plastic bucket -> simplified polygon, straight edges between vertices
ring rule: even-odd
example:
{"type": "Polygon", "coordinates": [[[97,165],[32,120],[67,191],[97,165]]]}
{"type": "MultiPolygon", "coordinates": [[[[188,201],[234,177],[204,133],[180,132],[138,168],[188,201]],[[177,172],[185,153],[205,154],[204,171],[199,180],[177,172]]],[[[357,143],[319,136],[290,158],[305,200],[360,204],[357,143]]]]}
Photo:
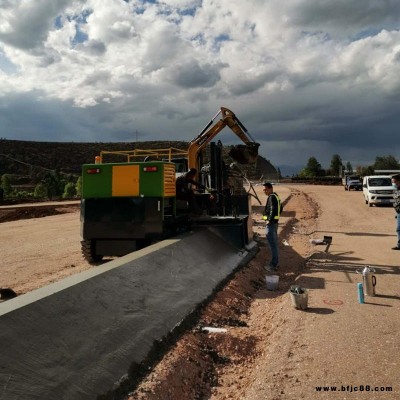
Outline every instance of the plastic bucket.
{"type": "Polygon", "coordinates": [[[298,293],[293,289],[291,288],[289,292],[292,302],[292,303],[295,308],[305,310],[308,306],[308,290],[304,288],[301,288],[302,293],[298,293]]]}
{"type": "Polygon", "coordinates": [[[279,275],[266,275],[265,280],[266,278],[266,284],[267,290],[276,290],[278,289],[279,281],[279,275]]]}

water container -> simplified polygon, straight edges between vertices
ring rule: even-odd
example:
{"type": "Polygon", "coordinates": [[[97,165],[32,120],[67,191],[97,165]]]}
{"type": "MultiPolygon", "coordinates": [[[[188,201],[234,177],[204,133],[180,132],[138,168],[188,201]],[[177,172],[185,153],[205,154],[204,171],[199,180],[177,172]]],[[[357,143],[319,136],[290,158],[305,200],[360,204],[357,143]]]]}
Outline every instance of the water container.
{"type": "Polygon", "coordinates": [[[376,272],[374,268],[367,266],[365,268],[356,270],[357,273],[362,274],[363,278],[363,283],[364,295],[369,296],[375,296],[376,277],[372,274],[376,272]]]}
{"type": "Polygon", "coordinates": [[[362,283],[358,283],[357,285],[358,291],[358,300],[360,304],[364,304],[365,300],[364,302],[364,298],[363,285],[362,283]]]}

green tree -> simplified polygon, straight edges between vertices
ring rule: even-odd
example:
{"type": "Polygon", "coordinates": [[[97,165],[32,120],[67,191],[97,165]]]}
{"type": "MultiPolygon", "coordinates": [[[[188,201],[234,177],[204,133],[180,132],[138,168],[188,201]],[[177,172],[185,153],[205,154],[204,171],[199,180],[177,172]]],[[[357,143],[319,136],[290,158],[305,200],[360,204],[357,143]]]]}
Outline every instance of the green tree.
{"type": "Polygon", "coordinates": [[[47,189],[48,197],[51,201],[54,197],[60,197],[63,192],[64,186],[61,175],[58,171],[53,171],[46,173],[46,174],[43,179],[42,183],[46,185],[47,189]]]}
{"type": "Polygon", "coordinates": [[[34,197],[33,193],[32,192],[24,191],[13,192],[13,197],[19,199],[30,199],[34,197]]]}
{"type": "Polygon", "coordinates": [[[343,163],[341,158],[338,154],[334,154],[332,157],[330,167],[331,175],[338,176],[342,175],[341,174],[342,166],[343,163]]]}
{"type": "Polygon", "coordinates": [[[82,194],[82,178],[80,175],[77,180],[75,188],[76,190],[76,194],[79,196],[83,195],[82,194]]]}
{"type": "Polygon", "coordinates": [[[76,194],[76,187],[74,183],[72,182],[68,182],[65,186],[64,191],[62,197],[65,199],[69,199],[73,198],[76,194]]]}
{"type": "Polygon", "coordinates": [[[48,197],[47,185],[46,187],[46,185],[42,183],[38,183],[35,187],[34,192],[34,197],[37,198],[43,199],[48,197]]]}
{"type": "Polygon", "coordinates": [[[353,168],[350,162],[348,161],[346,164],[346,169],[350,174],[353,173],[353,168]]]}
{"type": "Polygon", "coordinates": [[[373,164],[374,169],[387,170],[391,170],[396,169],[394,170],[400,169],[400,167],[399,163],[395,157],[391,155],[387,155],[389,156],[378,156],[376,157],[374,165],[373,164]]]}
{"type": "Polygon", "coordinates": [[[358,173],[363,176],[375,175],[374,174],[374,168],[371,164],[371,166],[364,167],[360,167],[359,171],[358,173]]]}
{"type": "Polygon", "coordinates": [[[5,195],[9,195],[12,193],[13,189],[11,185],[11,182],[10,177],[8,174],[4,174],[1,178],[1,186],[3,190],[5,195]]]}
{"type": "Polygon", "coordinates": [[[322,176],[324,175],[324,171],[321,166],[321,165],[317,160],[315,157],[310,157],[306,166],[300,173],[299,175],[302,177],[311,177],[322,176]]]}

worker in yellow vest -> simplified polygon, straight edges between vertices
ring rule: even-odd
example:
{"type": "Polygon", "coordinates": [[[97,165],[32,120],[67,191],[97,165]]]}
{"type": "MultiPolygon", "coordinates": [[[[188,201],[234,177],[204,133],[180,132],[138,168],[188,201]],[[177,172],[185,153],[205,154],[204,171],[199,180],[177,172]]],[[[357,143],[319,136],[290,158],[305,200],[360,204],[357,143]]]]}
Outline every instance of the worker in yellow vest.
{"type": "Polygon", "coordinates": [[[265,265],[265,269],[270,272],[277,272],[279,265],[278,240],[278,223],[282,209],[281,201],[278,195],[273,191],[273,185],[269,182],[263,183],[264,189],[264,193],[268,196],[264,211],[263,218],[266,222],[266,238],[270,248],[271,252],[271,261],[265,265]]]}

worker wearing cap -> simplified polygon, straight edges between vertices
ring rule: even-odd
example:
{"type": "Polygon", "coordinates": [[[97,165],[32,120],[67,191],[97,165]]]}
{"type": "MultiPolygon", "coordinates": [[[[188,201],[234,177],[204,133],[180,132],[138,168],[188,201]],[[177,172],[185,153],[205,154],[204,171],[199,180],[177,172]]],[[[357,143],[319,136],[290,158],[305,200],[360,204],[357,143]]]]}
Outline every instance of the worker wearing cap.
{"type": "Polygon", "coordinates": [[[396,213],[395,218],[397,219],[396,222],[397,242],[396,246],[391,249],[396,250],[400,250],[400,174],[396,174],[392,176],[392,184],[395,190],[394,195],[394,201],[393,205],[396,213]]]}
{"type": "Polygon", "coordinates": [[[263,183],[264,189],[264,193],[268,196],[265,208],[264,210],[263,219],[266,220],[266,238],[268,243],[271,250],[271,260],[269,264],[266,264],[265,269],[272,272],[278,270],[279,265],[278,242],[278,222],[280,217],[281,209],[281,201],[279,197],[273,190],[273,185],[269,182],[263,183]]]}

